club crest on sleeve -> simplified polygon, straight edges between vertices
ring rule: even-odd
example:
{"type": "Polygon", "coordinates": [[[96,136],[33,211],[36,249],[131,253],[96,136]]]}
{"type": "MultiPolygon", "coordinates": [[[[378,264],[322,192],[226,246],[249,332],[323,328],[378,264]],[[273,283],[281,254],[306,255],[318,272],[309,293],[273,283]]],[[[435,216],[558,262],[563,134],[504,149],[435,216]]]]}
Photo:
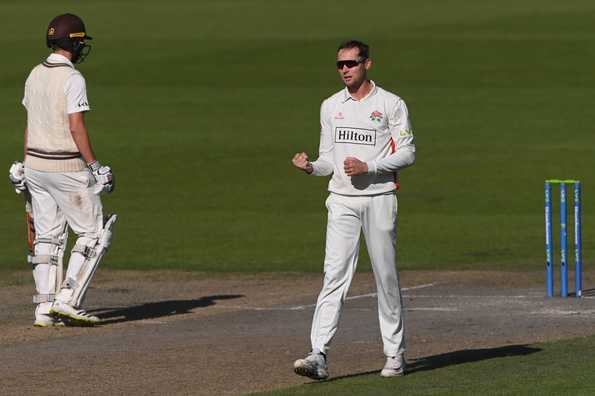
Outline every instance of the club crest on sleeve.
{"type": "Polygon", "coordinates": [[[377,122],[381,122],[383,117],[383,115],[381,112],[377,111],[373,111],[370,116],[370,119],[373,121],[377,122]]]}
{"type": "Polygon", "coordinates": [[[343,112],[339,112],[333,117],[336,119],[344,119],[344,117],[342,113],[343,112]]]}
{"type": "Polygon", "coordinates": [[[411,136],[413,135],[413,131],[412,130],[404,129],[399,132],[400,136],[403,137],[411,136]]]}

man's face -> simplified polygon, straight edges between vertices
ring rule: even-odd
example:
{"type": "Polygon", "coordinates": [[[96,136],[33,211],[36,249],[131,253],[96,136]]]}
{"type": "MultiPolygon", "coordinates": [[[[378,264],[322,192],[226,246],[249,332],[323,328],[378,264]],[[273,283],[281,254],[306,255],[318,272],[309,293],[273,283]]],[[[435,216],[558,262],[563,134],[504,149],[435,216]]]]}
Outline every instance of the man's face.
{"type": "Polygon", "coordinates": [[[368,59],[362,59],[359,55],[359,48],[348,48],[339,50],[337,54],[337,68],[343,82],[349,88],[357,88],[367,79],[367,71],[371,66],[371,61],[368,59]]]}

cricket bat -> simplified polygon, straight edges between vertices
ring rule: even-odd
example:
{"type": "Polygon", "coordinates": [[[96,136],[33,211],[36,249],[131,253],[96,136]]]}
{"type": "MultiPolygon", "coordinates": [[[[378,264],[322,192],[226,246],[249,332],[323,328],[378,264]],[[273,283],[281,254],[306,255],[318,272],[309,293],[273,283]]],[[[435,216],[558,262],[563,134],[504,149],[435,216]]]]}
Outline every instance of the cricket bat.
{"type": "Polygon", "coordinates": [[[27,231],[28,256],[28,262],[34,255],[34,249],[35,231],[31,199],[31,195],[29,191],[25,189],[24,193],[25,205],[25,212],[27,231]]]}
{"type": "MultiPolygon", "coordinates": [[[[28,189],[24,191],[26,224],[27,228],[27,237],[28,255],[27,260],[30,264],[35,254],[34,243],[36,234],[35,229],[31,195],[28,189]]],[[[58,260],[56,271],[56,291],[60,289],[63,279],[63,255],[60,253],[58,260]]],[[[67,225],[61,238],[67,239],[67,225]]]]}

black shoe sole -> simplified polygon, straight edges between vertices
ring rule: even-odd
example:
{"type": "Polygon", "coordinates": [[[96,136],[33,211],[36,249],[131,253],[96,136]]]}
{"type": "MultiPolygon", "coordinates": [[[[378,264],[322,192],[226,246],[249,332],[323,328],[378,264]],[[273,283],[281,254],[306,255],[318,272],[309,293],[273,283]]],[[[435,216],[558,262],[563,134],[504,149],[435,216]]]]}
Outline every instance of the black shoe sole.
{"type": "Polygon", "coordinates": [[[311,371],[306,368],[300,367],[294,369],[294,372],[299,375],[302,376],[317,380],[323,380],[327,378],[329,377],[327,376],[323,376],[325,377],[320,376],[316,373],[311,371]]]}

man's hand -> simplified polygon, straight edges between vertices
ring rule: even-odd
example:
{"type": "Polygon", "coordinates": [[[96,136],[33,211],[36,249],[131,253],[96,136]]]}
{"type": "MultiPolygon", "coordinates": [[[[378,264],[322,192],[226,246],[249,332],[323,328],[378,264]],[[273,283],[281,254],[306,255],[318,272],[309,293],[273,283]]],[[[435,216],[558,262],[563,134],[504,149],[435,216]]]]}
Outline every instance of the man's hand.
{"type": "Polygon", "coordinates": [[[99,188],[97,192],[105,192],[110,193],[114,190],[115,186],[115,181],[110,167],[101,165],[97,160],[87,165],[89,168],[96,181],[99,188]]]}
{"type": "Polygon", "coordinates": [[[344,161],[344,169],[347,176],[355,176],[366,173],[368,172],[368,168],[367,164],[354,157],[347,157],[344,161]]]}
{"type": "Polygon", "coordinates": [[[17,194],[20,194],[26,190],[25,178],[24,171],[24,166],[22,162],[16,161],[12,165],[9,170],[9,178],[14,187],[17,194]]]}
{"type": "Polygon", "coordinates": [[[310,163],[308,159],[308,155],[304,152],[300,153],[296,153],[293,158],[292,161],[293,165],[297,168],[302,170],[309,174],[313,173],[313,168],[311,163],[310,163]]]}

